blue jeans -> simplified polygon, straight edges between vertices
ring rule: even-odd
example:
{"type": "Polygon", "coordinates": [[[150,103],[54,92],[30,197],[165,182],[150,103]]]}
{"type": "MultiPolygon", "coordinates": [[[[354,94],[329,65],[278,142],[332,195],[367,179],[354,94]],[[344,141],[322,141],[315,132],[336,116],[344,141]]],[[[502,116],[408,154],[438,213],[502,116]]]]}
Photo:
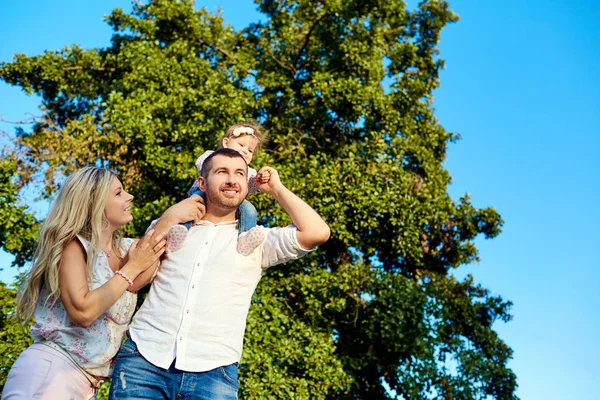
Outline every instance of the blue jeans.
{"type": "Polygon", "coordinates": [[[237,363],[204,372],[185,372],[174,367],[175,361],[168,370],[157,367],[146,360],[139,352],[136,345],[131,339],[127,339],[118,352],[109,395],[109,400],[124,399],[162,399],[169,400],[173,399],[192,400],[236,400],[238,388],[237,363]]]}
{"type": "MultiPolygon", "coordinates": [[[[256,209],[249,201],[245,200],[240,205],[237,210],[239,215],[238,222],[238,234],[248,231],[257,225],[258,214],[256,209]]],[[[206,200],[206,196],[204,192],[197,188],[190,196],[196,195],[200,196],[206,200]]],[[[193,221],[189,221],[183,224],[188,230],[192,227],[193,221]]]]}

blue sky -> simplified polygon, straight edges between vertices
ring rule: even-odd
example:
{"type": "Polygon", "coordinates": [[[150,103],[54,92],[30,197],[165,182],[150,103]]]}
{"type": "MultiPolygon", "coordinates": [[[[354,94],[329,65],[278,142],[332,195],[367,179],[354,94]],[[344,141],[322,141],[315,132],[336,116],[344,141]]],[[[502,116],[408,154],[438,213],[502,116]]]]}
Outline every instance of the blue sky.
{"type": "MultiPolygon", "coordinates": [[[[598,340],[600,336],[600,273],[597,268],[600,251],[598,231],[600,192],[600,79],[594,70],[600,63],[600,4],[592,0],[507,0],[500,2],[473,0],[453,0],[450,5],[462,20],[445,28],[439,48],[446,64],[434,102],[437,116],[447,130],[460,133],[463,139],[449,148],[446,165],[454,179],[449,191],[454,198],[469,192],[477,207],[495,206],[505,220],[504,232],[494,240],[478,240],[481,263],[460,268],[455,272],[459,277],[471,272],[483,286],[513,302],[513,322],[496,325],[500,335],[515,351],[510,365],[518,376],[520,399],[600,399],[594,383],[600,374],[598,340]]],[[[3,39],[0,43],[0,61],[8,61],[15,52],[34,55],[75,43],[85,47],[108,46],[111,32],[101,18],[116,6],[130,10],[130,2],[122,0],[95,2],[35,0],[3,4],[2,21],[3,39]]],[[[0,83],[0,115],[9,120],[20,120],[37,111],[38,99],[25,96],[19,89],[0,83]]],[[[225,20],[238,29],[259,18],[251,0],[227,1],[222,7],[225,20]]],[[[8,268],[10,257],[0,254],[0,280],[11,281],[14,269],[8,268]]],[[[196,5],[215,10],[215,1],[198,1],[196,5]]],[[[13,131],[13,126],[0,123],[0,130],[13,131]]]]}

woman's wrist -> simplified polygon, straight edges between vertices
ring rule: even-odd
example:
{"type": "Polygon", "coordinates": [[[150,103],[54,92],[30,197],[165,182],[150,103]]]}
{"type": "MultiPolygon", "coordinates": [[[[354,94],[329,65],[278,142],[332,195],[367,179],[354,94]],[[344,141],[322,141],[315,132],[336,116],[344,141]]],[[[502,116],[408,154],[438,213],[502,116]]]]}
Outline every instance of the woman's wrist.
{"type": "Polygon", "coordinates": [[[129,261],[122,267],[119,271],[132,281],[136,279],[139,274],[143,272],[141,269],[137,268],[133,262],[129,261]]]}
{"type": "Polygon", "coordinates": [[[118,275],[124,279],[129,285],[131,288],[133,285],[133,279],[131,278],[125,273],[121,270],[117,270],[116,272],[115,270],[115,275],[118,275]]]}

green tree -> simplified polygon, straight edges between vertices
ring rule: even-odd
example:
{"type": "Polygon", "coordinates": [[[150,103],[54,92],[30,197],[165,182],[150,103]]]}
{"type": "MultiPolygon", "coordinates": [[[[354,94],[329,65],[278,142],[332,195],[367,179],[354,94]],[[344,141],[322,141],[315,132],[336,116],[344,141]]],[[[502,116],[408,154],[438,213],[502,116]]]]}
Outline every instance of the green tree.
{"type": "Polygon", "coordinates": [[[0,354],[2,354],[0,365],[0,387],[4,386],[9,370],[22,351],[33,342],[27,329],[18,324],[15,324],[13,320],[14,315],[15,299],[16,291],[14,287],[7,287],[5,283],[0,282],[0,354]]]}
{"type": "MultiPolygon", "coordinates": [[[[473,240],[481,234],[490,239],[501,233],[502,219],[493,208],[477,209],[466,195],[455,202],[446,191],[452,177],[443,167],[447,146],[458,138],[444,129],[433,115],[433,91],[439,86],[439,70],[444,66],[437,49],[441,28],[458,19],[445,1],[429,0],[410,11],[402,1],[277,0],[256,1],[265,18],[236,33],[219,15],[195,9],[192,1],[156,0],[135,5],[131,15],[117,9],[106,19],[115,32],[109,47],[85,50],[74,46],[32,57],[16,54],[11,62],[0,64],[0,78],[42,98],[43,114],[30,132],[20,131],[14,145],[18,155],[17,174],[22,182],[44,182],[44,195],[51,196],[60,183],[61,175],[92,162],[117,170],[136,197],[135,220],[128,233],[136,236],[168,205],[182,198],[195,175],[193,161],[197,155],[212,147],[228,125],[251,117],[260,121],[272,137],[268,147],[255,158],[257,166],[268,164],[280,170],[286,185],[322,213],[332,228],[332,239],[318,251],[294,263],[269,270],[260,282],[250,311],[240,374],[242,398],[421,399],[515,399],[516,377],[506,365],[513,352],[495,333],[493,323],[510,320],[510,302],[492,295],[469,277],[460,282],[451,275],[452,268],[479,260],[473,240]]],[[[265,196],[260,194],[251,197],[266,224],[286,224],[290,219],[265,196]]]]}
{"type": "Polygon", "coordinates": [[[0,203],[2,206],[0,209],[0,245],[6,252],[16,255],[12,265],[22,267],[33,255],[35,242],[37,238],[39,226],[39,222],[33,213],[27,210],[27,207],[19,202],[20,192],[23,187],[16,178],[19,160],[15,154],[5,150],[0,157],[0,203]]]}

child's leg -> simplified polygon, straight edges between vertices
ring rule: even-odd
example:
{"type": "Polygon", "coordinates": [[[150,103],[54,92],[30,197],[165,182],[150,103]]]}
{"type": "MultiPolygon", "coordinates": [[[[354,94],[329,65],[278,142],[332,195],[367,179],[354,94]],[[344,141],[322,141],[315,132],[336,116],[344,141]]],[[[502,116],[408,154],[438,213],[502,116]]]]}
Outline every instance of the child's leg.
{"type": "MultiPolygon", "coordinates": [[[[172,226],[168,233],[167,238],[166,253],[173,253],[179,250],[182,246],[186,238],[189,229],[183,224],[179,224],[172,226]]],[[[192,222],[190,221],[190,227],[192,222]]]]}
{"type": "Polygon", "coordinates": [[[249,202],[245,200],[238,208],[239,216],[238,229],[237,252],[244,256],[250,255],[264,240],[266,230],[261,226],[256,225],[257,223],[257,212],[254,206],[249,202]]]}
{"type": "MultiPolygon", "coordinates": [[[[206,195],[202,190],[198,189],[194,190],[196,191],[191,192],[189,197],[195,196],[199,196],[203,198],[206,202],[206,195]]],[[[188,231],[191,227],[193,223],[193,221],[189,221],[181,224],[181,225],[185,226],[188,231]]]]}
{"type": "Polygon", "coordinates": [[[238,208],[239,213],[238,230],[238,235],[248,231],[257,225],[257,220],[258,214],[256,209],[248,200],[244,200],[238,208]]]}

